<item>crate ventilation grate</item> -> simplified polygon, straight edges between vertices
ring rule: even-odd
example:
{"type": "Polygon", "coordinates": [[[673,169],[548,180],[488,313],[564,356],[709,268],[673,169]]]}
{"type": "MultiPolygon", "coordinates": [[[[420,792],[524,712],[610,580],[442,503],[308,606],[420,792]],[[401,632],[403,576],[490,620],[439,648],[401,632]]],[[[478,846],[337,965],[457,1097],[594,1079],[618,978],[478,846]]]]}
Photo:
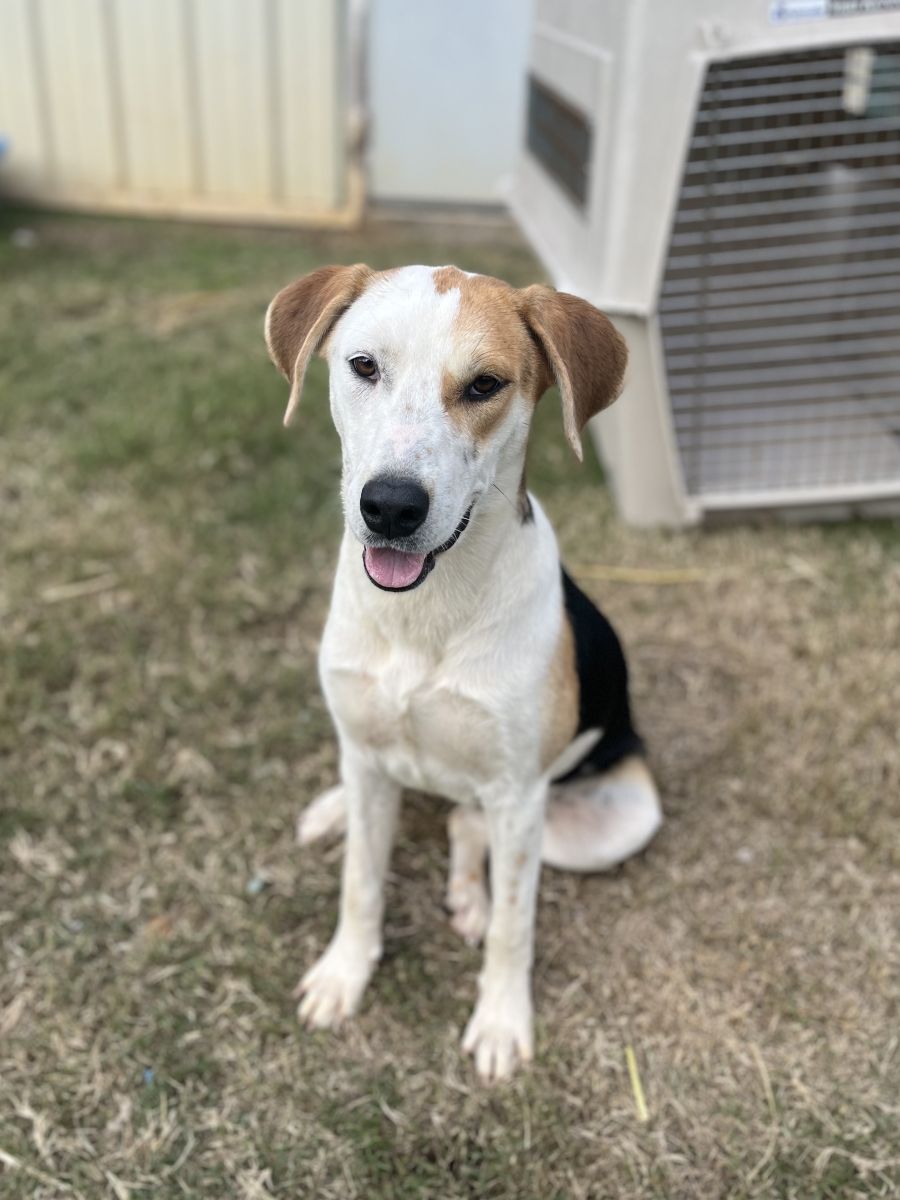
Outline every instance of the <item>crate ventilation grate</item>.
{"type": "Polygon", "coordinates": [[[719,63],[708,68],[686,164],[661,292],[660,324],[676,439],[688,494],[696,497],[790,490],[827,498],[830,488],[900,482],[900,42],[869,47],[838,47],[719,63]]]}

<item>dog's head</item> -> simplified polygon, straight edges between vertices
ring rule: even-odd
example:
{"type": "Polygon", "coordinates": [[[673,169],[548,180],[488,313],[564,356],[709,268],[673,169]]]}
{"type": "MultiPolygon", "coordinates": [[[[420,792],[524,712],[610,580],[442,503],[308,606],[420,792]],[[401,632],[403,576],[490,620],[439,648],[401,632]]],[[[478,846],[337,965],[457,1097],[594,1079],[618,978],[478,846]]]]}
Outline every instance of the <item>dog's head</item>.
{"type": "Polygon", "coordinates": [[[388,590],[409,590],[425,580],[437,556],[458,540],[477,501],[494,483],[518,486],[533,411],[541,395],[554,381],[560,388],[566,436],[580,460],[580,434],[587,420],[617,398],[626,362],[625,344],[605,316],[581,299],[540,285],[518,290],[494,278],[468,274],[452,267],[413,266],[379,273],[358,265],[321,268],[286,287],[273,299],[266,316],[266,341],[273,361],[291,384],[285,424],[289,423],[297,406],[308,362],[315,352],[329,360],[332,415],[344,448],[342,496],[347,524],[365,548],[362,561],[372,582],[388,590]]]}

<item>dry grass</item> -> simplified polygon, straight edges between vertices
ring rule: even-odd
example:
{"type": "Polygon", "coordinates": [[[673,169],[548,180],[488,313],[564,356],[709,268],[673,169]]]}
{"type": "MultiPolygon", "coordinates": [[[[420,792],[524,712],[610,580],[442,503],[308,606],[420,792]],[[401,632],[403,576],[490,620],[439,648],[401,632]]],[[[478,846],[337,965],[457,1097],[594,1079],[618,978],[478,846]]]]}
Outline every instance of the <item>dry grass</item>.
{"type": "Polygon", "coordinates": [[[511,238],[450,243],[420,230],[384,230],[360,240],[40,217],[36,249],[10,246],[11,217],[0,226],[0,539],[2,933],[5,943],[0,999],[0,1192],[11,1199],[69,1197],[519,1197],[892,1197],[900,1187],[900,849],[900,534],[887,524],[639,535],[617,524],[593,467],[571,468],[550,397],[538,419],[531,474],[585,583],[619,624],[632,654],[637,709],[662,781],[669,823],[646,855],[606,879],[544,875],[537,950],[538,1065],[506,1089],[480,1090],[456,1044],[473,999],[478,957],[450,934],[440,907],[445,857],[442,812],[412,798],[394,863],[384,961],[357,1022],[338,1036],[304,1034],[295,1024],[289,990],[329,935],[335,913],[339,851],[299,852],[292,840],[294,814],[334,773],[334,748],[314,669],[339,524],[335,484],[338,454],[318,369],[290,436],[279,428],[285,390],[266,361],[259,328],[267,297],[291,275],[327,260],[455,261],[526,282],[537,268],[511,238]],[[650,1118],[639,1122],[626,1059],[632,1046],[650,1118]]]}

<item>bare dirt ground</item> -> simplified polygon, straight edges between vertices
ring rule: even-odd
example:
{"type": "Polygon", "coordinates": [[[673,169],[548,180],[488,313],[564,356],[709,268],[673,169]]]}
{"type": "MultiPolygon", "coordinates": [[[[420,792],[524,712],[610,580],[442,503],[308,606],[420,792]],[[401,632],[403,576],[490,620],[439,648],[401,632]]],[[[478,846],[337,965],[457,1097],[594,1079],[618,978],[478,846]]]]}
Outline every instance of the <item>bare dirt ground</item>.
{"type": "Polygon", "coordinates": [[[541,403],[529,476],[556,522],[567,563],[618,625],[632,657],[636,708],[663,790],[668,823],[649,851],[607,878],[544,874],[536,946],[537,1064],[508,1087],[482,1090],[457,1044],[474,996],[479,957],[450,933],[441,906],[446,850],[441,806],[411,796],[392,871],[384,959],[358,1019],[338,1035],[308,1035],[297,1026],[289,991],[330,935],[337,904],[339,847],[299,851],[292,838],[296,812],[335,776],[334,746],[314,662],[340,526],[336,487],[340,451],[328,418],[324,369],[315,368],[294,429],[280,428],[285,388],[265,359],[260,320],[271,293],[291,277],[325,261],[452,262],[527,283],[541,272],[509,234],[384,227],[355,236],[330,237],[6,214],[0,221],[0,648],[0,931],[0,1192],[5,1197],[414,1198],[889,1197],[900,1191],[900,532],[887,523],[640,534],[618,524],[594,464],[578,469],[563,447],[555,396],[541,403]],[[649,1116],[641,1122],[625,1059],[632,1048],[649,1116]],[[37,246],[18,249],[9,236],[23,222],[37,231],[37,246]]]}

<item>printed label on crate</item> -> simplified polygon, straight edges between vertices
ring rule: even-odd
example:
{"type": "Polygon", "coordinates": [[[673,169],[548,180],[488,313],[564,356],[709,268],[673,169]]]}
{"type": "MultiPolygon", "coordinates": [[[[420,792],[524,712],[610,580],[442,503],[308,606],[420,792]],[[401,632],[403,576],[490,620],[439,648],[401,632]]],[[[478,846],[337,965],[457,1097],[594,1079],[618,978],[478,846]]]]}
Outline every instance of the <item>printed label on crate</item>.
{"type": "Polygon", "coordinates": [[[900,11],[900,0],[772,0],[769,10],[770,22],[775,23],[809,20],[817,20],[856,15],[874,15],[894,11],[900,11]]]}

